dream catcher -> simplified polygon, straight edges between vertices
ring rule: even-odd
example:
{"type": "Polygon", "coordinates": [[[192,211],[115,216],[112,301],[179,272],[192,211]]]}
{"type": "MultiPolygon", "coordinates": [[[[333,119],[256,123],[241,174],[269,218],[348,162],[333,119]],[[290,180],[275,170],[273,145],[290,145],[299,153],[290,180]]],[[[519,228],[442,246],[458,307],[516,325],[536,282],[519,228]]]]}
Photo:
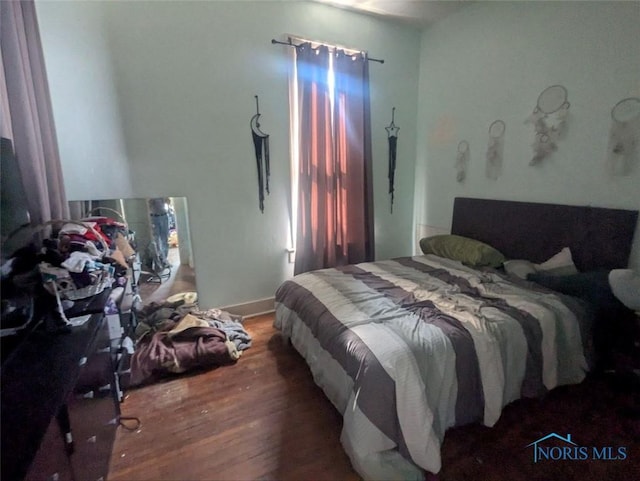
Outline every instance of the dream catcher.
{"type": "Polygon", "coordinates": [[[536,107],[531,115],[524,123],[533,123],[535,131],[535,137],[533,145],[534,155],[528,165],[535,165],[539,163],[547,157],[553,152],[557,150],[557,142],[564,134],[566,130],[566,123],[570,104],[567,99],[568,95],[566,88],[561,85],[554,85],[545,89],[538,98],[536,107]]]}
{"type": "Polygon", "coordinates": [[[255,152],[258,177],[258,183],[259,209],[264,213],[264,207],[265,189],[268,196],[269,192],[270,162],[269,153],[269,135],[261,131],[259,120],[260,116],[259,109],[258,96],[255,94],[256,104],[256,113],[251,119],[250,123],[255,152]]]}
{"type": "Polygon", "coordinates": [[[608,169],[612,175],[626,175],[630,173],[633,165],[637,161],[638,151],[638,143],[640,140],[640,98],[630,97],[620,101],[611,109],[611,116],[612,120],[609,135],[609,139],[607,159],[608,169]]]}
{"type": "Polygon", "coordinates": [[[502,172],[504,141],[504,136],[506,129],[506,124],[501,120],[496,120],[489,126],[489,138],[486,156],[486,176],[496,181],[502,172]]]}
{"type": "Polygon", "coordinates": [[[456,178],[457,182],[461,182],[465,180],[466,174],[466,170],[468,165],[470,153],[469,150],[469,143],[465,140],[461,140],[458,144],[457,149],[457,153],[455,166],[456,170],[456,178]]]}
{"type": "Polygon", "coordinates": [[[391,213],[393,213],[394,191],[394,185],[396,164],[397,142],[398,132],[400,128],[395,125],[394,121],[395,111],[395,106],[392,109],[392,121],[385,129],[388,135],[388,147],[389,151],[388,168],[389,190],[391,207],[390,208],[391,213]]]}

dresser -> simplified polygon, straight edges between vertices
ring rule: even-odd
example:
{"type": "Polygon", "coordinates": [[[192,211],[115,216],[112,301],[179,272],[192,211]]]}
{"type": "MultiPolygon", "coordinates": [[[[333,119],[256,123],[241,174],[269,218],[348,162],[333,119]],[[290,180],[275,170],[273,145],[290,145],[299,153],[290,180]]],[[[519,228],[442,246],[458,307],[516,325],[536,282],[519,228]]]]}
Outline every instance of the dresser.
{"type": "Polygon", "coordinates": [[[96,481],[106,479],[111,452],[119,417],[119,396],[114,370],[117,346],[113,342],[104,308],[111,293],[107,290],[92,298],[77,304],[67,316],[85,315],[85,322],[72,328],[70,332],[53,334],[37,328],[27,335],[3,360],[1,371],[1,443],[2,448],[1,467],[2,478],[8,480],[96,481]]]}

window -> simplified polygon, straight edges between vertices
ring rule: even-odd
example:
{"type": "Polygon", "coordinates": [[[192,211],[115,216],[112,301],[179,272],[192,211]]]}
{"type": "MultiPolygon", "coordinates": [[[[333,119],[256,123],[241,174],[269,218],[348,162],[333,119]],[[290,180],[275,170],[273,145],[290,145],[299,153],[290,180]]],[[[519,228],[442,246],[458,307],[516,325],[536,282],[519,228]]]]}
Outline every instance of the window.
{"type": "Polygon", "coordinates": [[[295,60],[290,91],[293,210],[292,237],[295,241],[296,256],[295,273],[350,263],[373,260],[373,218],[368,63],[366,54],[349,52],[324,45],[314,46],[308,41],[295,48],[295,60]]]}

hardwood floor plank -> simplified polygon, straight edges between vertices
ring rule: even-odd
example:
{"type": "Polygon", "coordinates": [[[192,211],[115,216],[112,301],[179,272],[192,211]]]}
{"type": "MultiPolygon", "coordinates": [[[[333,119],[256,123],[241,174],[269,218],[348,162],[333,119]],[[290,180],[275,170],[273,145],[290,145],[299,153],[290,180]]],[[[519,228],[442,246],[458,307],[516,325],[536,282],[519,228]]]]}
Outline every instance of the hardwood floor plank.
{"type": "MultiPolygon", "coordinates": [[[[141,430],[130,432],[119,427],[111,459],[109,481],[143,481],[262,480],[295,481],[315,480],[354,481],[359,480],[340,444],[341,417],[315,384],[303,359],[282,338],[272,326],[273,315],[266,315],[247,320],[244,325],[253,338],[253,345],[235,364],[195,375],[188,375],[130,391],[122,406],[124,415],[141,417],[141,430]]],[[[442,449],[443,468],[435,479],[444,481],[470,479],[501,481],[552,479],[590,481],[640,479],[635,473],[640,473],[637,384],[619,385],[621,381],[595,376],[578,385],[556,388],[541,399],[523,399],[507,406],[495,426],[488,428],[477,423],[448,430],[442,449]],[[585,446],[626,446],[630,455],[625,461],[573,461],[533,463],[527,445],[543,434],[556,431],[571,434],[585,446]]]]}
{"type": "Polygon", "coordinates": [[[131,390],[122,406],[124,416],[138,416],[142,422],[141,429],[132,432],[119,428],[111,459],[109,479],[113,481],[174,480],[340,480],[355,481],[360,479],[353,470],[339,440],[342,423],[341,417],[314,382],[305,363],[272,326],[272,314],[245,320],[245,327],[253,339],[252,347],[246,351],[236,364],[196,374],[190,374],[131,390]]]}

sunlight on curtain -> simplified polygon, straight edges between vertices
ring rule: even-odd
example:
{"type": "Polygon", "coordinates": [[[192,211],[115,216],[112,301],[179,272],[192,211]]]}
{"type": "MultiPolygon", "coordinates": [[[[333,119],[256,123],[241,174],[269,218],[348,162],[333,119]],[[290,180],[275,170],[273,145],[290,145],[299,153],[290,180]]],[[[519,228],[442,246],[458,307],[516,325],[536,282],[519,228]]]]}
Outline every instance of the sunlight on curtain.
{"type": "MultiPolygon", "coordinates": [[[[298,72],[296,60],[296,51],[292,48],[290,54],[289,87],[290,125],[290,168],[291,198],[289,244],[288,251],[295,253],[298,221],[298,195],[299,179],[300,157],[299,153],[300,147],[300,134],[299,97],[298,72]]],[[[329,90],[329,97],[331,112],[331,118],[332,126],[334,123],[335,84],[334,61],[332,54],[329,59],[329,68],[327,74],[327,83],[329,90]]]]}
{"type": "Polygon", "coordinates": [[[370,119],[369,106],[368,61],[365,53],[349,53],[324,45],[314,46],[308,41],[295,48],[295,65],[290,76],[292,156],[292,220],[291,239],[295,243],[296,257],[294,274],[321,268],[373,260],[373,232],[370,119]]]}

